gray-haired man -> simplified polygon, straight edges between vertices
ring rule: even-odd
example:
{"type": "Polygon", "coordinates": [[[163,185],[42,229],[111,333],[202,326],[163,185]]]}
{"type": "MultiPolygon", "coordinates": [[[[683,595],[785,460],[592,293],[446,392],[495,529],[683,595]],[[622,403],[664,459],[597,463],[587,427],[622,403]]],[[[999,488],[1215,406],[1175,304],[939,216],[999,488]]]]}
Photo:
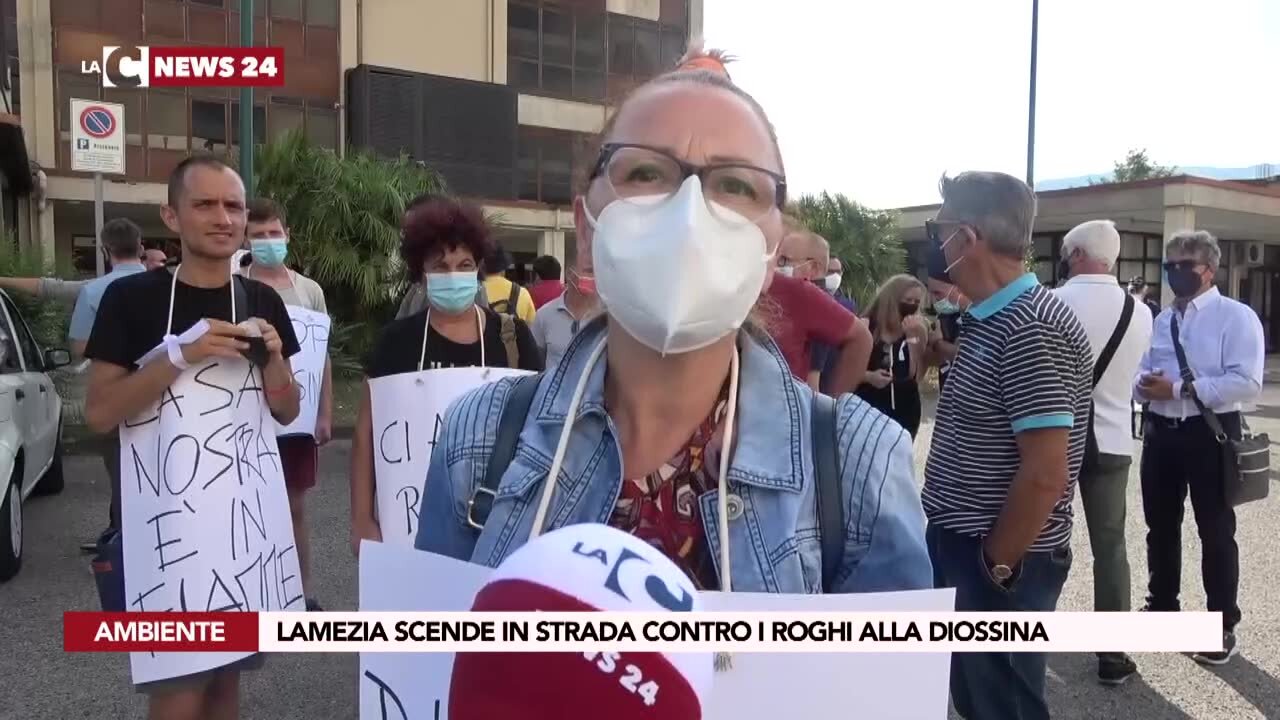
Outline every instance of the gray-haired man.
{"type": "Polygon", "coordinates": [[[1146,609],[1153,611],[1179,611],[1181,559],[1181,526],[1188,489],[1202,546],[1202,572],[1209,612],[1223,612],[1224,649],[1197,653],[1194,658],[1203,664],[1223,665],[1238,651],[1234,630],[1242,615],[1238,604],[1239,562],[1234,509],[1225,501],[1222,453],[1226,451],[1198,410],[1196,398],[1215,414],[1228,437],[1240,438],[1242,407],[1255,401],[1261,392],[1264,361],[1264,334],[1258,315],[1248,306],[1220,294],[1213,281],[1222,256],[1216,238],[1206,232],[1179,231],[1166,242],[1164,269],[1176,300],[1155,319],[1150,350],[1141,359],[1133,389],[1136,400],[1149,402],[1140,472],[1147,537],[1149,581],[1146,609]],[[1188,369],[1183,372],[1175,348],[1175,338],[1184,350],[1188,369]]]}
{"type": "MultiPolygon", "coordinates": [[[[1089,340],[1073,312],[1023,268],[1035,214],[1035,197],[1026,183],[1001,173],[968,172],[941,182],[942,205],[935,220],[926,223],[935,263],[946,269],[941,274],[973,302],[964,318],[964,331],[939,402],[922,499],[929,522],[926,536],[938,587],[955,587],[957,611],[1053,611],[1071,565],[1072,497],[1086,443],[1093,364],[1089,340]]],[[[950,693],[958,713],[969,719],[1041,720],[1050,717],[1044,697],[1046,659],[1041,653],[953,653],[950,693]]]]}

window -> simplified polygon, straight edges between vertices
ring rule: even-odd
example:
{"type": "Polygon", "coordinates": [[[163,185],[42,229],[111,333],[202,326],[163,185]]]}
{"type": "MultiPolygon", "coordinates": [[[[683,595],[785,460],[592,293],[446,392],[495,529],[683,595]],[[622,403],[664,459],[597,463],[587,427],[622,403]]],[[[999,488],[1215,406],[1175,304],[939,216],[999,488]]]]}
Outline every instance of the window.
{"type": "Polygon", "coordinates": [[[221,8],[224,6],[224,0],[188,0],[189,3],[221,8]]]}
{"type": "MultiPolygon", "coordinates": [[[[254,144],[265,144],[267,127],[266,122],[266,106],[254,104],[253,117],[254,144]]],[[[238,145],[240,141],[240,104],[232,101],[230,115],[232,144],[238,145]]]]}
{"type": "Polygon", "coordinates": [[[1056,267],[1062,240],[1060,235],[1045,235],[1039,234],[1033,236],[1033,270],[1041,283],[1046,284],[1053,284],[1058,280],[1056,267]]]}
{"type": "Polygon", "coordinates": [[[1120,283],[1125,283],[1135,277],[1143,277],[1148,284],[1157,288],[1157,294],[1162,281],[1162,270],[1161,265],[1163,253],[1161,237],[1132,233],[1121,233],[1121,244],[1119,258],[1116,265],[1116,273],[1120,283]]]}
{"type": "Polygon", "coordinates": [[[306,110],[306,125],[305,132],[309,141],[319,146],[332,149],[337,147],[338,139],[338,120],[336,110],[309,105],[306,110]]]}
{"type": "Polygon", "coordinates": [[[302,130],[304,123],[304,112],[302,107],[277,102],[273,102],[267,117],[267,131],[270,138],[274,140],[293,130],[302,130]]]}
{"type": "Polygon", "coordinates": [[[186,98],[180,93],[168,93],[150,90],[147,99],[147,118],[148,146],[175,149],[168,138],[182,138],[182,148],[185,148],[188,131],[186,98]]]}
{"type": "Polygon", "coordinates": [[[109,102],[118,103],[124,106],[123,121],[127,145],[142,145],[143,116],[143,89],[109,88],[104,90],[104,99],[109,102]]]}
{"type": "Polygon", "coordinates": [[[17,346],[11,331],[9,323],[0,318],[0,373],[17,373],[22,371],[21,363],[18,354],[17,346]]]}
{"type": "MultiPolygon", "coordinates": [[[[272,0],[271,5],[271,17],[299,21],[303,20],[303,0],[272,0]]],[[[263,5],[262,0],[258,0],[258,6],[263,5]]]]}
{"type": "Polygon", "coordinates": [[[610,94],[618,93],[643,82],[656,75],[672,69],[684,51],[687,39],[684,27],[672,25],[660,25],[655,22],[622,15],[610,14],[608,18],[607,52],[610,94]]]}
{"type": "Polygon", "coordinates": [[[520,199],[567,206],[572,201],[574,173],[581,160],[576,152],[583,144],[587,136],[579,133],[522,126],[519,132],[517,162],[520,199]]]}
{"type": "Polygon", "coordinates": [[[609,60],[609,70],[610,74],[629,75],[633,74],[634,36],[631,19],[621,16],[610,16],[608,30],[609,60]]]}
{"type": "Polygon", "coordinates": [[[191,134],[193,150],[219,151],[225,148],[228,138],[226,124],[226,103],[217,101],[193,99],[191,103],[191,134]]]}
{"type": "Polygon", "coordinates": [[[328,27],[338,27],[338,0],[307,0],[306,5],[306,24],[328,27]]]}
{"type": "Polygon", "coordinates": [[[26,325],[19,311],[10,298],[5,297],[4,302],[12,321],[12,326],[22,350],[26,367],[33,372],[43,370],[44,361],[39,347],[26,325]]]}
{"type": "MultiPolygon", "coordinates": [[[[604,101],[609,85],[606,73],[612,73],[620,78],[614,84],[620,87],[632,84],[638,74],[643,79],[653,75],[667,64],[658,23],[629,18],[625,16],[580,10],[549,2],[537,3],[532,0],[513,1],[508,5],[508,84],[520,90],[595,102],[604,101]]],[[[680,36],[679,51],[683,51],[683,31],[672,30],[672,36],[680,36]]]]}
{"type": "Polygon", "coordinates": [[[58,87],[58,109],[60,120],[60,130],[69,133],[73,126],[73,121],[70,117],[70,99],[81,99],[100,100],[100,88],[96,78],[92,76],[83,76],[77,73],[64,71],[57,74],[58,87]]]}

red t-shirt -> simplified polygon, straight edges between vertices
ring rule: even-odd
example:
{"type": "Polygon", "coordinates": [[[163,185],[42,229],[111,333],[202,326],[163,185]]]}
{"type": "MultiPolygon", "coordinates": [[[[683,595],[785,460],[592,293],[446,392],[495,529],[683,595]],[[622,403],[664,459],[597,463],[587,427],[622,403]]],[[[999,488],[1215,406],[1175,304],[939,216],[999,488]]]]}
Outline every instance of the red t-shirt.
{"type": "Polygon", "coordinates": [[[564,285],[562,281],[558,280],[542,280],[532,286],[529,291],[536,310],[545,304],[560,296],[564,291],[564,285]]]}
{"type": "Polygon", "coordinates": [[[776,320],[773,336],[794,375],[801,380],[807,380],[810,369],[810,344],[819,343],[834,346],[838,345],[845,339],[856,316],[843,307],[829,293],[810,282],[775,274],[767,295],[775,302],[782,314],[776,320]]]}

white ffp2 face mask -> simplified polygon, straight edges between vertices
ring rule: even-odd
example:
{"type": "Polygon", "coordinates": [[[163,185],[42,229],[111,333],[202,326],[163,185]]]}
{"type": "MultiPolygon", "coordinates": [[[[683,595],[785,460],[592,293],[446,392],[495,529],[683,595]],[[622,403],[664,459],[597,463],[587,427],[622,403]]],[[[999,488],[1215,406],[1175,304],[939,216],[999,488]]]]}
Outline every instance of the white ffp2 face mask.
{"type": "Polygon", "coordinates": [[[840,287],[842,279],[842,275],[839,273],[833,273],[827,275],[824,279],[824,284],[827,291],[834,294],[840,287]]]}
{"type": "Polygon", "coordinates": [[[592,253],[598,295],[610,315],[633,338],[663,355],[684,353],[703,348],[739,328],[760,296],[771,256],[767,252],[765,236],[757,224],[718,204],[713,215],[703,196],[699,178],[691,176],[673,197],[651,196],[613,201],[594,219],[588,210],[585,216],[594,230],[592,253]]]}

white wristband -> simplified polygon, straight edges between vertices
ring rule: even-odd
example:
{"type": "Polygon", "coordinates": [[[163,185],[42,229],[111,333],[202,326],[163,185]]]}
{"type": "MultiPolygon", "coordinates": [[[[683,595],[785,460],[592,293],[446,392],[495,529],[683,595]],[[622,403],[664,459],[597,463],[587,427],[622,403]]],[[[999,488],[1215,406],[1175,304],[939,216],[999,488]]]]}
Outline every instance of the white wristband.
{"type": "Polygon", "coordinates": [[[180,370],[185,370],[189,368],[189,364],[184,357],[181,344],[178,337],[173,335],[166,335],[164,341],[171,364],[176,368],[180,370]]]}

